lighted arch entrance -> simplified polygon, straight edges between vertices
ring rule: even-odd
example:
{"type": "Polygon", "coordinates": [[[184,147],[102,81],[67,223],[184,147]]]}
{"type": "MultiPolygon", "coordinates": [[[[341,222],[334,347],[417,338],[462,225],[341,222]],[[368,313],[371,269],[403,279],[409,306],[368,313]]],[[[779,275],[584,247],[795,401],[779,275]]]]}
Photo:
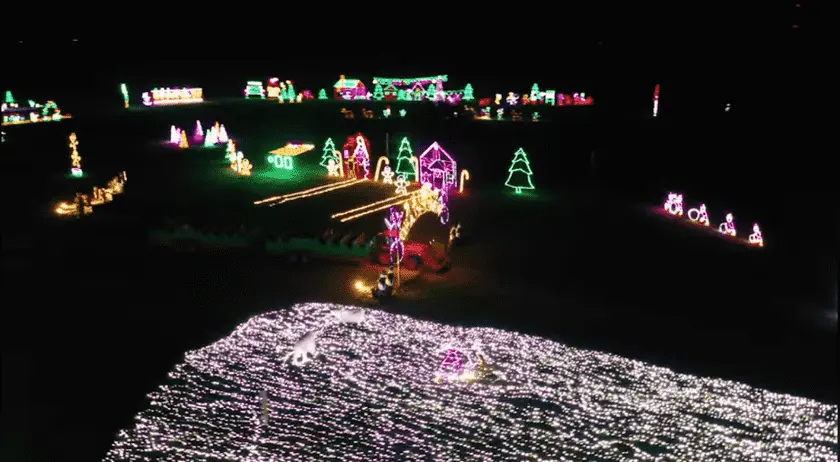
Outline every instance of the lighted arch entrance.
{"type": "Polygon", "coordinates": [[[402,221],[399,231],[399,235],[400,241],[405,241],[410,231],[420,216],[430,213],[440,216],[444,206],[441,200],[440,191],[432,189],[430,183],[424,183],[421,188],[413,194],[410,199],[403,204],[404,215],[402,221]]]}

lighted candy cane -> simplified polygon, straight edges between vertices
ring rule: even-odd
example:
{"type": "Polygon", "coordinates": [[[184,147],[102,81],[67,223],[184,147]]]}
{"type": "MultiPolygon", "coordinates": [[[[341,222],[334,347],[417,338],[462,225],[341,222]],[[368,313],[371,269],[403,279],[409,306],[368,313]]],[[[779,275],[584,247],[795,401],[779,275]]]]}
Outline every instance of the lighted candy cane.
{"type": "Polygon", "coordinates": [[[736,230],[733,219],[733,215],[731,213],[727,213],[725,217],[725,221],[719,225],[719,231],[724,234],[726,234],[732,237],[736,237],[736,230]]]}
{"type": "Polygon", "coordinates": [[[708,226],[709,226],[709,221],[707,212],[705,204],[700,204],[699,209],[693,208],[688,211],[688,216],[691,221],[708,226]]]}
{"type": "Polygon", "coordinates": [[[749,235],[749,243],[763,248],[763,237],[760,229],[758,223],[754,223],[753,228],[753,233],[749,235]]]}
{"type": "Polygon", "coordinates": [[[679,216],[683,216],[683,207],[682,202],[683,198],[681,194],[669,193],[666,201],[664,205],[665,210],[672,215],[679,216]]]}
{"type": "Polygon", "coordinates": [[[380,172],[382,166],[383,160],[385,165],[390,165],[390,163],[389,159],[385,156],[381,156],[378,160],[376,166],[376,168],[374,177],[374,181],[378,181],[379,180],[380,172]]]}
{"type": "Polygon", "coordinates": [[[470,175],[467,169],[462,169],[460,176],[460,178],[459,193],[463,194],[464,188],[464,184],[465,180],[470,180],[470,175]]]}

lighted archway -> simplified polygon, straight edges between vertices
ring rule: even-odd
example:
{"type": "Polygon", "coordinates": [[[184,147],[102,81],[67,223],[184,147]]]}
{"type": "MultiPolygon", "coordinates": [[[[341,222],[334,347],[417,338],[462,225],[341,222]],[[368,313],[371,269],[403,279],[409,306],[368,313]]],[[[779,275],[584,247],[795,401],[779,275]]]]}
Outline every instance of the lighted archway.
{"type": "Polygon", "coordinates": [[[411,229],[419,218],[424,214],[431,213],[440,216],[443,207],[440,198],[440,191],[432,189],[431,184],[425,182],[421,188],[413,194],[410,199],[403,204],[404,215],[399,232],[399,237],[401,241],[405,241],[411,229]]]}

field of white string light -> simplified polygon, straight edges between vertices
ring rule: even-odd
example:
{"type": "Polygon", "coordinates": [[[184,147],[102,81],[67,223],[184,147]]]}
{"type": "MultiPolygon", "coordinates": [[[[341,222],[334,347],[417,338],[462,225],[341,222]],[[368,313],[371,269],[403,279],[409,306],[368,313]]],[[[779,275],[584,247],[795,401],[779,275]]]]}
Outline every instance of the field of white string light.
{"type": "Polygon", "coordinates": [[[151,394],[149,407],[138,415],[134,427],[121,432],[104,460],[229,460],[234,461],[307,460],[376,461],[382,460],[723,461],[835,461],[838,453],[838,407],[718,379],[696,377],[604,353],[573,348],[552,341],[491,328],[461,328],[350,307],[313,303],[254,317],[216,343],[191,353],[169,375],[169,381],[151,394]]]}

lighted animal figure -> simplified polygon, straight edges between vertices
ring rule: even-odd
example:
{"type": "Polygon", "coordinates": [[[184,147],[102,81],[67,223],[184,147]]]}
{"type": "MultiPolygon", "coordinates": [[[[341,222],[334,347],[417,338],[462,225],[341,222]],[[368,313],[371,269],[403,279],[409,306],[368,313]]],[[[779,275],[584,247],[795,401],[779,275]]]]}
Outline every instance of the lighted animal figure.
{"type": "Polygon", "coordinates": [[[513,106],[517,105],[517,104],[519,100],[519,95],[514,93],[515,92],[509,92],[508,95],[505,100],[509,105],[513,106]]]}
{"type": "Polygon", "coordinates": [[[399,195],[400,194],[406,194],[407,192],[407,183],[404,176],[402,175],[398,175],[395,184],[396,187],[395,194],[399,195]]]}
{"type": "Polygon", "coordinates": [[[688,216],[691,221],[705,226],[709,226],[709,220],[705,204],[700,204],[699,209],[693,208],[688,211],[688,216]]]}
{"type": "Polygon", "coordinates": [[[763,247],[763,238],[762,233],[758,224],[754,222],[753,229],[753,233],[749,235],[748,239],[750,244],[757,245],[755,246],[763,247]]]}
{"type": "Polygon", "coordinates": [[[341,309],[337,310],[331,311],[331,314],[335,319],[338,323],[349,324],[360,324],[364,323],[366,319],[364,309],[341,309]]]}
{"type": "Polygon", "coordinates": [[[733,215],[731,213],[727,213],[725,217],[725,221],[719,225],[719,231],[724,234],[734,237],[737,235],[736,229],[735,227],[733,215]]]}
{"type": "Polygon", "coordinates": [[[677,216],[683,216],[683,197],[681,194],[669,193],[666,201],[664,205],[665,210],[672,215],[677,216]]]}
{"type": "Polygon", "coordinates": [[[327,160],[327,164],[328,176],[340,176],[340,165],[335,161],[336,160],[331,158],[327,160]]]}
{"type": "Polygon", "coordinates": [[[382,182],[386,184],[393,184],[394,180],[393,182],[394,173],[391,169],[390,166],[385,166],[382,171],[381,176],[382,174],[382,182]]]}
{"type": "MultiPolygon", "coordinates": [[[[317,346],[317,337],[319,333],[319,328],[308,332],[297,341],[292,351],[285,356],[283,360],[285,362],[291,361],[292,365],[301,366],[318,357],[317,346]]],[[[278,346],[277,350],[279,351],[283,346],[278,346]]]]}

